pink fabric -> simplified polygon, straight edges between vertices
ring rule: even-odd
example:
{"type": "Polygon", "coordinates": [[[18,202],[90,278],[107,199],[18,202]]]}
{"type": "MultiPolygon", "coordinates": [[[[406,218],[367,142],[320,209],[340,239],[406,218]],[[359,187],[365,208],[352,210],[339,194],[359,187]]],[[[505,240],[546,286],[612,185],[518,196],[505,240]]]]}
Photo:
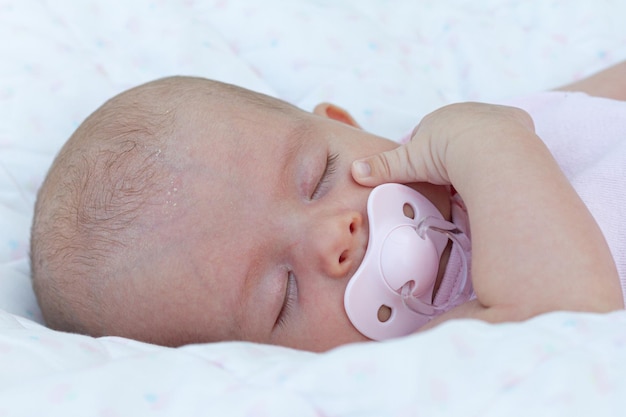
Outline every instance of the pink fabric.
{"type": "MultiPolygon", "coordinates": [[[[437,292],[434,298],[434,305],[441,305],[449,302],[459,281],[463,278],[461,255],[466,257],[468,264],[468,279],[471,279],[471,253],[463,251],[458,245],[454,244],[451,252],[443,279],[437,292]]],[[[466,209],[459,195],[457,194],[451,197],[452,221],[468,238],[471,238],[469,224],[469,220],[466,209]]],[[[453,303],[449,306],[448,310],[461,303],[467,300],[467,297],[461,296],[458,302],[453,303]]],[[[472,288],[470,286],[463,294],[469,295],[470,299],[475,298],[472,288]]]]}

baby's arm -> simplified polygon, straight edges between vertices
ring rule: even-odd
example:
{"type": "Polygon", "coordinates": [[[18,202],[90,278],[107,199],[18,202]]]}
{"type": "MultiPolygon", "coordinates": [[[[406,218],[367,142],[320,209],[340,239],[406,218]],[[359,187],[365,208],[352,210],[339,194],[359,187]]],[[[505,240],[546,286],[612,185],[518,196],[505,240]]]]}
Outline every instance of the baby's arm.
{"type": "Polygon", "coordinates": [[[586,93],[592,96],[603,97],[626,101],[626,61],[615,65],[579,81],[559,88],[556,90],[565,91],[577,91],[586,93]]]}
{"type": "Polygon", "coordinates": [[[431,325],[453,317],[471,317],[493,322],[521,320],[549,311],[558,310],[605,312],[623,307],[620,285],[614,262],[601,231],[543,143],[535,134],[531,118],[522,110],[509,107],[473,103],[445,106],[424,118],[414,133],[411,142],[392,151],[377,155],[353,165],[353,175],[360,184],[372,186],[385,182],[407,182],[424,181],[439,184],[452,183],[467,205],[472,236],[472,279],[477,299],[456,308],[434,320],[431,325]]]}

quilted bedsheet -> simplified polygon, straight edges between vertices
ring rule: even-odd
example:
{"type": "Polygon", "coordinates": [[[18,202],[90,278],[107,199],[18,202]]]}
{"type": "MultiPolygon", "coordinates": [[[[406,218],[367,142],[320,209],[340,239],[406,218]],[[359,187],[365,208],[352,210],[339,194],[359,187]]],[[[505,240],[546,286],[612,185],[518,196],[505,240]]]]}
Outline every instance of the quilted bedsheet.
{"type": "Polygon", "coordinates": [[[165,75],[184,74],[218,79],[276,96],[310,111],[317,102],[330,101],[348,109],[366,130],[394,139],[402,137],[429,111],[454,101],[491,101],[562,85],[626,59],[626,3],[619,0],[480,0],[263,0],[0,0],[0,303],[0,416],[301,416],[533,416],[624,415],[626,411],[626,312],[598,315],[555,312],[521,323],[493,325],[467,320],[454,321],[423,333],[381,343],[353,344],[320,354],[242,342],[229,342],[166,348],[115,337],[95,338],[52,331],[44,326],[30,285],[28,255],[29,229],[37,190],[56,152],[82,120],[106,99],[130,87],[165,75]]]}

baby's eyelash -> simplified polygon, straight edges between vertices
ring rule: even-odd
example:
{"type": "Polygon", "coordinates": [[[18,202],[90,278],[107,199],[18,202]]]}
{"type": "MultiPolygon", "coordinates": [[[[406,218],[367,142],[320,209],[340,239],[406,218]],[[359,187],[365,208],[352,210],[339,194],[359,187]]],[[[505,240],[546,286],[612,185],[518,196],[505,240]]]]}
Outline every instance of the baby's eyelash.
{"type": "Polygon", "coordinates": [[[284,327],[295,301],[297,294],[297,289],[295,277],[294,272],[288,271],[288,279],[284,299],[283,304],[275,322],[275,327],[284,327]]]}
{"type": "Polygon", "coordinates": [[[325,186],[328,182],[330,178],[335,172],[337,168],[338,153],[334,153],[328,155],[324,171],[322,175],[311,196],[311,199],[315,199],[319,197],[325,186]]]}

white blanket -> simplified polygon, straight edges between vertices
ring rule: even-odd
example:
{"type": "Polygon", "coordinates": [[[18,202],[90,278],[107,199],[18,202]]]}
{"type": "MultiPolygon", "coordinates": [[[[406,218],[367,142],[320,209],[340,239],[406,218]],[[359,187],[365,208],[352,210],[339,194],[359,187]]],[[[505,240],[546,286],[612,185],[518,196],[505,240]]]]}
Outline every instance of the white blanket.
{"type": "Polygon", "coordinates": [[[623,415],[626,409],[626,312],[603,315],[551,313],[520,324],[489,325],[471,321],[456,321],[424,333],[384,343],[353,344],[321,355],[247,343],[221,343],[169,349],[118,338],[95,339],[45,329],[29,283],[28,238],[35,194],[56,152],[80,122],[107,98],[127,88],[158,77],[175,74],[198,75],[234,83],[279,97],[309,110],[319,101],[332,101],[348,109],[365,129],[394,139],[404,135],[429,111],[456,100],[495,100],[565,84],[626,58],[626,3],[621,1],[399,0],[232,0],[195,1],[129,0],[0,0],[0,275],[0,416],[132,415],[323,416],[433,416],[484,415],[488,416],[623,415]]]}

